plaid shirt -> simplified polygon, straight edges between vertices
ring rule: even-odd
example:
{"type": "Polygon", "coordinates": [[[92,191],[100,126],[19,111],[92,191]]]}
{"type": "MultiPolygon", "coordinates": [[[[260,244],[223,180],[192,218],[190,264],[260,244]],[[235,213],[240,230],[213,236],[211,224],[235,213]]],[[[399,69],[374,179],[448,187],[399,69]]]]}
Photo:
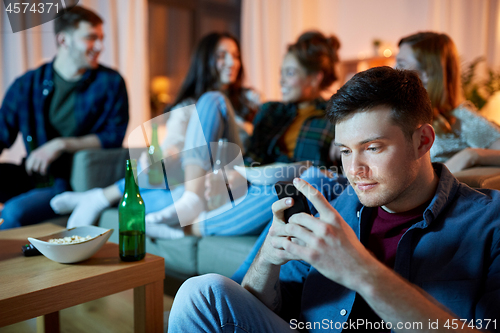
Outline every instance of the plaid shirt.
{"type": "MultiPolygon", "coordinates": [[[[245,164],[250,165],[256,162],[264,165],[275,162],[283,162],[287,163],[306,160],[313,161],[315,166],[328,166],[332,165],[329,155],[330,146],[334,138],[334,127],[326,117],[322,116],[313,116],[308,118],[302,126],[297,139],[297,143],[294,151],[293,158],[289,158],[285,152],[281,151],[278,142],[295,118],[297,114],[297,104],[285,104],[278,102],[270,102],[262,105],[254,121],[254,131],[250,141],[249,147],[246,153],[245,164]]],[[[316,100],[316,109],[325,111],[326,106],[326,102],[322,100],[316,100]]]]}
{"type": "MultiPolygon", "coordinates": [[[[77,123],[77,137],[92,134],[97,134],[103,148],[121,147],[129,120],[128,109],[128,100],[125,82],[118,72],[100,65],[97,69],[85,72],[78,86],[74,112],[77,123]]],[[[0,152],[13,144],[20,130],[22,133],[24,142],[29,153],[31,149],[27,139],[30,135],[36,144],[35,146],[40,146],[52,139],[48,133],[49,124],[48,115],[50,103],[54,91],[53,74],[54,76],[53,62],[42,65],[37,69],[28,72],[14,82],[7,92],[0,110],[0,152]]]]}

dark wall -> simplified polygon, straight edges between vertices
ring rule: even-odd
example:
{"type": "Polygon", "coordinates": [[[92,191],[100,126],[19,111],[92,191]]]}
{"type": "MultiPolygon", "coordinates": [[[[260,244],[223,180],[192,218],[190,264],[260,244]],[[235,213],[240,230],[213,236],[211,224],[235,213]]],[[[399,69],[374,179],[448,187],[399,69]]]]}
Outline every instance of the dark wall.
{"type": "Polygon", "coordinates": [[[189,66],[191,52],[202,36],[213,31],[228,31],[240,38],[241,0],[149,0],[149,55],[150,79],[159,76],[167,76],[170,82],[169,95],[173,97],[176,95],[189,66]]]}

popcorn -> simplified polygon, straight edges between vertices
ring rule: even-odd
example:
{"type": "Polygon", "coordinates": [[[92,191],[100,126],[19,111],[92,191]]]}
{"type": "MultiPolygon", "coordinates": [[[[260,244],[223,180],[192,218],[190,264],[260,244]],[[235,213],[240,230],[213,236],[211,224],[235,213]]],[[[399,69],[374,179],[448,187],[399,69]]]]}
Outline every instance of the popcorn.
{"type": "Polygon", "coordinates": [[[93,238],[89,235],[85,237],[81,237],[76,235],[73,236],[55,239],[51,239],[48,241],[49,243],[58,244],[74,244],[82,242],[89,240],[93,238]]]}

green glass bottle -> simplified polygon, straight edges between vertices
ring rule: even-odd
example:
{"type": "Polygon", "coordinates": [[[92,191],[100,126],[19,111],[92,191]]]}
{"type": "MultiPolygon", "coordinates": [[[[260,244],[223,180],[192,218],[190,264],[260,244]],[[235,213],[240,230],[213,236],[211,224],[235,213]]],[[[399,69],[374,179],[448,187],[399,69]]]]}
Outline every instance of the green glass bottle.
{"type": "Polygon", "coordinates": [[[150,158],[151,165],[148,172],[148,180],[151,185],[160,185],[164,183],[162,163],[161,162],[163,155],[162,151],[159,144],[158,135],[158,125],[154,122],[152,125],[152,137],[150,145],[148,151],[150,158]]]}
{"type": "Polygon", "coordinates": [[[139,192],[139,188],[134,178],[134,170],[137,166],[136,160],[127,160],[126,165],[125,188],[123,197],[119,205],[119,254],[122,261],[137,261],[143,259],[146,253],[145,246],[145,207],[144,202],[139,192]]]}

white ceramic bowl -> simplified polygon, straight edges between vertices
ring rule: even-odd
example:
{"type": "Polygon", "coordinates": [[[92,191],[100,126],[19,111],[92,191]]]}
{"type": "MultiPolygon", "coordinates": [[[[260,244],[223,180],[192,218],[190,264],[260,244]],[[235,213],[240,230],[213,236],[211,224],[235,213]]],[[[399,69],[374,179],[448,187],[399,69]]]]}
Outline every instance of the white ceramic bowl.
{"type": "Polygon", "coordinates": [[[100,249],[109,238],[113,231],[113,229],[107,229],[94,226],[84,226],[68,229],[42,237],[34,238],[28,237],[29,242],[32,244],[47,258],[60,263],[76,263],[88,259],[100,249]],[[71,244],[59,244],[49,243],[48,240],[73,236],[77,235],[81,237],[91,236],[91,239],[79,243],[71,244]]]}
{"type": "Polygon", "coordinates": [[[279,181],[292,181],[295,177],[300,177],[301,173],[308,169],[313,164],[309,161],[300,161],[302,162],[290,163],[275,163],[263,166],[255,167],[234,166],[234,169],[244,177],[251,183],[255,185],[272,185],[279,181]]]}

